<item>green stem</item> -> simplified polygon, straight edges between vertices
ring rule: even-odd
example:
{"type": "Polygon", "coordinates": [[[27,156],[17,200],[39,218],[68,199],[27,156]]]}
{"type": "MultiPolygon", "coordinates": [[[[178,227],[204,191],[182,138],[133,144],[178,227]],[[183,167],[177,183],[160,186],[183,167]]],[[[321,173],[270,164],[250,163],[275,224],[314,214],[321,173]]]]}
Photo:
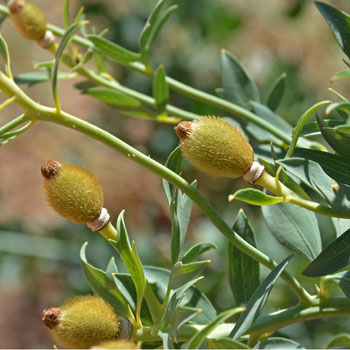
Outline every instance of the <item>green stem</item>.
{"type": "MultiPolygon", "coordinates": [[[[272,270],[277,266],[277,263],[248,243],[229,227],[205,198],[192,186],[180,176],[172,171],[129,145],[106,131],[101,129],[96,126],[62,111],[58,114],[56,109],[46,107],[39,104],[29,98],[15,83],[0,72],[0,89],[5,92],[8,96],[17,96],[16,102],[22,106],[27,112],[27,116],[32,119],[52,122],[76,130],[105,144],[170,182],[191,198],[221,233],[234,245],[243,252],[265,266],[272,270]]],[[[300,302],[309,305],[313,303],[313,299],[294,277],[284,271],[281,276],[293,290],[298,297],[300,302]]]]}
{"type": "Polygon", "coordinates": [[[288,188],[274,177],[267,173],[267,171],[264,171],[260,178],[254,183],[265,188],[272,193],[283,198],[283,202],[287,202],[292,203],[319,214],[328,216],[332,217],[343,218],[350,218],[350,213],[343,213],[328,207],[323,206],[316,202],[310,200],[304,199],[299,196],[294,192],[288,188]]]}

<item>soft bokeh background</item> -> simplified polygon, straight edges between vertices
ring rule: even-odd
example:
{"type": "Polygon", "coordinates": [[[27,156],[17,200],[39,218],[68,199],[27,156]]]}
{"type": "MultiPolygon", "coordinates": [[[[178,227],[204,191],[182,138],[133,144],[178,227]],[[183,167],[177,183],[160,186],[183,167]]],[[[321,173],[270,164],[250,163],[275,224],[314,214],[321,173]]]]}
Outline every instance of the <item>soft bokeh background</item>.
{"type": "MultiPolygon", "coordinates": [[[[143,262],[169,268],[170,218],[160,178],[94,140],[59,126],[41,123],[0,149],[0,348],[52,348],[52,341],[40,321],[40,314],[43,308],[56,305],[68,296],[90,292],[81,272],[79,262],[79,250],[84,241],[89,240],[88,257],[96,265],[103,269],[114,252],[102,238],[90,232],[84,225],[74,225],[56,215],[47,204],[43,194],[40,166],[49,159],[82,164],[100,177],[105,193],[105,204],[114,220],[122,209],[126,209],[126,220],[130,235],[135,239],[143,262]]],[[[212,93],[220,85],[220,49],[225,48],[237,56],[260,88],[263,97],[273,82],[283,71],[288,75],[286,95],[278,112],[293,124],[307,107],[320,100],[334,97],[328,90],[331,76],[337,71],[345,68],[342,54],[325,22],[311,1],[295,0],[268,0],[264,1],[242,0],[178,0],[179,8],[164,28],[152,51],[152,65],[164,64],[168,75],[197,88],[212,93]]],[[[123,116],[117,111],[81,94],[73,87],[79,80],[58,82],[62,108],[70,113],[104,128],[159,161],[163,162],[178,143],[171,126],[123,116]]],[[[98,32],[109,27],[108,37],[126,47],[137,50],[137,38],[156,0],[71,0],[72,16],[83,5],[90,21],[89,30],[98,32]]],[[[222,237],[195,207],[193,211],[187,242],[210,241],[218,244],[219,250],[206,255],[213,261],[204,281],[199,286],[220,310],[234,305],[225,275],[225,243],[222,237]]],[[[187,166],[184,176],[189,180],[199,178],[199,188],[229,222],[233,221],[242,203],[227,203],[227,195],[244,184],[239,181],[220,180],[198,173],[187,166]]],[[[1,27],[1,33],[8,42],[14,75],[33,70],[33,63],[52,59],[51,55],[18,35],[9,21],[5,20],[1,27]]],[[[341,319],[330,322],[322,320],[286,328],[279,334],[292,336],[306,347],[323,347],[331,336],[340,331],[349,331],[349,322],[341,319]]],[[[259,248],[278,261],[288,253],[273,240],[257,208],[244,207],[256,230],[259,248]]],[[[147,94],[151,93],[151,79],[108,62],[108,70],[125,85],[147,94]]],[[[62,0],[33,0],[46,14],[49,22],[62,26],[62,0]]],[[[213,109],[172,92],[171,103],[199,114],[218,113],[213,109]]],[[[287,306],[295,301],[281,282],[271,295],[270,311],[275,306],[287,306]]],[[[49,83],[43,83],[26,90],[31,97],[44,104],[53,106],[49,83]]],[[[20,109],[10,105],[1,114],[1,124],[21,113],[20,109]]],[[[339,9],[350,10],[348,1],[328,1],[339,9]]],[[[342,93],[349,95],[347,84],[340,82],[334,85],[342,93]]],[[[307,263],[300,260],[293,264],[299,268],[307,263]]]]}

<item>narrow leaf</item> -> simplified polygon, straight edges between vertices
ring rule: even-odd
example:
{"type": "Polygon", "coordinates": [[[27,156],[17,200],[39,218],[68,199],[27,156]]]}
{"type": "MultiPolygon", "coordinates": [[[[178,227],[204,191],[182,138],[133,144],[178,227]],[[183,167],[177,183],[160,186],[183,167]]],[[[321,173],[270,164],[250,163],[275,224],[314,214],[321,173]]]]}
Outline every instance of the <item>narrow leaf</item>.
{"type": "Polygon", "coordinates": [[[245,308],[239,307],[233,309],[225,311],[220,314],[213,320],[202,329],[195,334],[190,340],[186,347],[188,349],[199,349],[202,344],[205,340],[208,335],[215,330],[215,328],[221,324],[227,319],[233,316],[238,313],[242,312],[246,309],[245,308]]]}
{"type": "Polygon", "coordinates": [[[350,263],[350,229],[349,229],[340,236],[333,242],[322,251],[316,259],[311,262],[303,272],[303,275],[311,277],[318,277],[327,275],[333,273],[346,266],[350,263]]]}
{"type": "Polygon", "coordinates": [[[207,339],[206,344],[208,349],[251,349],[246,345],[238,341],[230,339],[231,338],[224,338],[214,339],[211,338],[207,339]]]}
{"type": "Polygon", "coordinates": [[[267,339],[266,339],[259,343],[253,348],[256,349],[306,349],[297,343],[292,340],[284,338],[276,337],[272,337],[267,339]]]}
{"type": "MultiPolygon", "coordinates": [[[[232,243],[228,242],[227,247],[227,253],[230,286],[234,296],[237,305],[247,304],[250,298],[258,287],[260,282],[259,263],[239,250],[239,249],[232,245],[232,243]]],[[[233,225],[233,230],[246,241],[253,246],[256,247],[256,239],[254,230],[244,212],[241,208],[233,225]]]]}
{"type": "Polygon", "coordinates": [[[281,102],[285,92],[286,86],[286,77],[287,77],[286,73],[282,73],[276,80],[272,86],[268,94],[268,96],[266,102],[267,107],[271,110],[274,111],[277,109],[281,102]]]}
{"type": "Polygon", "coordinates": [[[141,55],[138,53],[133,52],[122,47],[116,44],[111,41],[97,35],[88,35],[87,38],[95,45],[96,49],[101,55],[106,56],[115,61],[122,63],[128,63],[137,61],[140,59],[141,55]]]}
{"type": "Polygon", "coordinates": [[[309,260],[315,259],[322,249],[321,240],[317,219],[314,213],[305,209],[290,203],[280,203],[272,207],[268,206],[262,208],[262,212],[268,227],[275,238],[279,243],[292,251],[309,260]]]}
{"type": "Polygon", "coordinates": [[[70,24],[70,17],[69,4],[69,0],[64,0],[63,11],[63,17],[64,29],[67,30],[69,28],[70,24]]]}
{"type": "MultiPolygon", "coordinates": [[[[309,123],[304,126],[300,135],[306,137],[317,136],[321,135],[321,132],[317,122],[316,120],[315,122],[309,123]]],[[[328,119],[324,119],[325,122],[331,127],[337,126],[342,124],[345,123],[341,120],[328,119]]]]}
{"type": "Polygon", "coordinates": [[[249,188],[245,189],[239,190],[232,195],[229,196],[229,201],[235,200],[233,199],[239,200],[255,205],[271,205],[282,202],[284,198],[280,197],[277,197],[268,195],[261,191],[249,188]]]}
{"type": "Polygon", "coordinates": [[[338,80],[346,78],[350,78],[350,69],[345,69],[347,70],[343,70],[338,72],[331,78],[331,82],[334,82],[338,80]]]}
{"type": "Polygon", "coordinates": [[[326,349],[335,349],[337,348],[342,349],[346,349],[350,348],[350,335],[348,334],[343,334],[338,336],[334,339],[327,345],[326,349]]]}
{"type": "Polygon", "coordinates": [[[194,260],[204,253],[212,249],[217,249],[217,246],[212,243],[198,243],[194,245],[193,245],[184,255],[181,260],[182,263],[185,264],[192,262],[194,260]]]}
{"type": "Polygon", "coordinates": [[[166,81],[166,74],[163,66],[161,65],[160,65],[155,73],[153,83],[153,96],[155,100],[159,112],[163,112],[168,101],[169,95],[169,87],[167,82],[166,81]]]}
{"type": "Polygon", "coordinates": [[[339,10],[328,4],[320,1],[316,1],[315,4],[318,9],[325,19],[330,27],[338,43],[342,49],[345,54],[349,57],[350,55],[350,34],[349,30],[350,26],[350,16],[344,12],[339,10]]]}
{"type": "Polygon", "coordinates": [[[169,284],[169,288],[173,289],[177,289],[189,282],[189,281],[194,279],[200,275],[204,269],[210,262],[210,260],[205,261],[195,262],[184,264],[181,262],[177,262],[173,267],[170,273],[169,284]]]}
{"type": "Polygon", "coordinates": [[[250,110],[252,109],[250,101],[260,101],[259,93],[257,88],[254,82],[250,78],[247,73],[235,57],[226,50],[222,50],[221,56],[222,72],[222,82],[224,90],[224,94],[226,99],[241,106],[246,109],[250,110]]]}
{"type": "Polygon", "coordinates": [[[278,278],[290,260],[293,256],[293,254],[281,262],[267,277],[260,285],[251,298],[247,306],[246,310],[242,313],[235,326],[231,332],[230,337],[234,340],[238,338],[248,330],[252,326],[259,315],[260,315],[270,293],[278,278]]]}
{"type": "Polygon", "coordinates": [[[2,57],[4,61],[5,65],[6,73],[9,78],[12,79],[12,75],[10,65],[10,58],[7,44],[5,40],[0,33],[0,54],[2,57]]]}
{"type": "MultiPolygon", "coordinates": [[[[343,292],[345,296],[349,299],[350,299],[350,271],[345,271],[338,274],[341,275],[337,278],[333,278],[338,281],[339,286],[343,292]]],[[[332,278],[334,276],[333,274],[332,278]]]]}

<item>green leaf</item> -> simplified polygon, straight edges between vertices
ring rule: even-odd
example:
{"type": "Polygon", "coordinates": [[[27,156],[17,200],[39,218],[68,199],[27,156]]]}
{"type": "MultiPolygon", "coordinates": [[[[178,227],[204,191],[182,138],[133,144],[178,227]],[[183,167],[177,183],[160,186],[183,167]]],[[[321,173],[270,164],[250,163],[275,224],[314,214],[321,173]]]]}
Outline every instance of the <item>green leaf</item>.
{"type": "Polygon", "coordinates": [[[294,256],[292,255],[283,260],[274,270],[273,269],[270,273],[266,278],[260,285],[251,298],[247,306],[246,311],[243,312],[231,332],[230,337],[234,340],[240,337],[244,333],[252,326],[259,315],[260,315],[270,293],[278,278],[290,260],[294,256]]]}
{"type": "Polygon", "coordinates": [[[350,69],[345,69],[347,70],[343,70],[338,72],[331,78],[331,82],[334,82],[338,80],[346,78],[350,78],[350,69]]]}
{"type": "Polygon", "coordinates": [[[206,337],[227,319],[238,313],[243,312],[245,308],[239,307],[233,309],[227,310],[218,315],[218,316],[199,331],[192,337],[186,347],[186,349],[199,349],[204,341],[205,341],[206,337]]]}
{"type": "Polygon", "coordinates": [[[312,212],[303,208],[290,203],[280,203],[272,207],[268,206],[262,208],[262,212],[268,227],[275,238],[279,243],[292,251],[309,260],[315,259],[322,249],[321,238],[316,215],[312,212]]]}
{"type": "Polygon", "coordinates": [[[216,245],[212,243],[198,243],[194,245],[184,254],[184,255],[181,260],[182,263],[185,264],[192,262],[194,260],[204,253],[212,249],[217,249],[216,245]]]}
{"type": "Polygon", "coordinates": [[[350,229],[349,229],[341,235],[337,239],[324,249],[316,259],[311,262],[303,272],[303,275],[310,277],[318,277],[327,275],[333,273],[346,266],[350,263],[350,229]]]}
{"type": "Polygon", "coordinates": [[[118,241],[109,240],[110,244],[115,247],[128,270],[135,285],[137,294],[137,308],[136,315],[139,315],[141,308],[142,301],[146,285],[146,280],[141,262],[137,253],[134,242],[133,240],[131,247],[130,244],[127,232],[124,221],[124,211],[122,211],[119,216],[117,222],[118,241]]]}
{"type": "MultiPolygon", "coordinates": [[[[345,296],[349,299],[350,299],[350,271],[344,271],[336,275],[341,275],[336,278],[339,285],[345,296]]],[[[335,278],[335,275],[331,276],[333,277],[334,276],[335,278]]]]}
{"type": "Polygon", "coordinates": [[[88,95],[95,98],[104,103],[120,107],[131,107],[133,108],[141,106],[141,103],[137,100],[116,90],[112,89],[95,87],[97,88],[91,88],[84,91],[84,94],[88,95]]]}
{"type": "MultiPolygon", "coordinates": [[[[230,286],[234,296],[237,305],[247,304],[250,298],[258,287],[260,282],[259,263],[236,248],[232,243],[228,242],[227,245],[227,252],[230,286]]],[[[233,230],[248,243],[255,247],[256,247],[256,239],[254,230],[244,212],[241,208],[233,225],[233,230]]]]}
{"type": "MultiPolygon", "coordinates": [[[[171,211],[172,215],[172,223],[171,246],[171,258],[172,264],[175,264],[178,259],[179,255],[185,239],[190,219],[192,208],[193,203],[192,199],[185,194],[183,194],[180,190],[176,188],[173,194],[174,196],[170,206],[171,211]]],[[[191,186],[196,187],[196,182],[192,182],[191,186]]]]}
{"type": "Polygon", "coordinates": [[[52,91],[54,99],[56,106],[57,109],[61,109],[60,108],[57,92],[58,68],[61,57],[63,54],[66,47],[69,43],[73,36],[74,36],[81,26],[85,25],[85,22],[81,22],[73,24],[72,24],[65,32],[57,49],[55,57],[55,62],[52,73],[52,91]]]}
{"type": "Polygon", "coordinates": [[[88,35],[87,37],[94,45],[98,53],[111,59],[117,62],[124,63],[128,63],[138,61],[140,60],[141,56],[140,54],[128,50],[116,44],[111,41],[97,35],[88,35]]]}
{"type": "Polygon", "coordinates": [[[69,4],[69,0],[64,0],[63,11],[63,17],[64,29],[67,30],[69,28],[70,24],[70,17],[69,4]]]}
{"type": "MultiPolygon", "coordinates": [[[[180,173],[181,166],[183,157],[181,151],[180,146],[176,147],[169,156],[166,162],[165,166],[174,172],[178,174],[180,173]]],[[[173,196],[174,186],[166,180],[163,179],[163,185],[166,195],[169,207],[170,207],[173,199],[173,196]]]]}
{"type": "Polygon", "coordinates": [[[177,332],[180,327],[194,318],[197,314],[201,312],[201,309],[198,309],[184,306],[186,307],[179,306],[176,310],[175,315],[174,325],[173,326],[170,330],[170,334],[174,337],[175,341],[177,341],[177,332]]]}
{"type": "Polygon", "coordinates": [[[257,88],[254,82],[250,78],[247,73],[235,57],[226,50],[222,50],[221,56],[222,72],[221,76],[223,85],[225,98],[230,101],[239,105],[248,110],[252,109],[250,102],[253,101],[260,101],[259,93],[257,88]]]}
{"type": "Polygon", "coordinates": [[[334,228],[336,232],[336,237],[339,237],[342,233],[346,231],[346,230],[349,226],[349,219],[336,218],[334,217],[332,218],[331,218],[334,228]]]}
{"type": "Polygon", "coordinates": [[[280,104],[285,92],[286,86],[286,77],[287,77],[286,73],[282,73],[276,80],[273,84],[268,94],[266,101],[266,105],[270,110],[275,111],[278,107],[280,104]]]}
{"type": "MultiPolygon", "coordinates": [[[[51,75],[49,71],[35,71],[33,72],[29,72],[20,74],[14,77],[15,82],[18,84],[26,84],[30,87],[43,82],[48,81],[51,79],[51,75]]],[[[58,72],[58,80],[59,80],[65,77],[65,73],[58,72]]]]}
{"type": "Polygon", "coordinates": [[[96,268],[87,262],[86,256],[86,252],[87,242],[82,247],[80,252],[80,256],[82,267],[83,272],[86,279],[90,287],[94,293],[99,295],[108,302],[112,305],[118,315],[124,317],[130,317],[131,313],[130,307],[127,301],[120,290],[117,287],[114,282],[114,279],[111,273],[104,272],[103,270],[96,268]]]}
{"type": "Polygon", "coordinates": [[[169,96],[169,87],[167,82],[166,81],[166,74],[163,66],[161,64],[156,71],[154,76],[153,85],[153,96],[154,98],[159,112],[164,112],[169,96]]]}
{"type": "Polygon", "coordinates": [[[350,156],[350,136],[345,135],[340,133],[335,130],[337,129],[329,127],[321,118],[317,117],[317,121],[319,125],[322,135],[329,145],[338,153],[347,158],[349,158],[350,156]]]}
{"type": "MultiPolygon", "coordinates": [[[[315,122],[309,123],[304,126],[301,132],[300,136],[309,137],[313,136],[317,136],[321,135],[321,132],[318,124],[316,120],[315,122]]],[[[331,119],[324,119],[325,122],[331,127],[337,126],[342,124],[345,122],[343,121],[331,119]]]]}
{"type": "Polygon", "coordinates": [[[348,56],[350,56],[350,16],[344,12],[337,9],[326,3],[321,2],[316,0],[315,4],[318,9],[325,19],[330,27],[338,43],[342,49],[344,53],[348,56]]]}
{"type": "MultiPolygon", "coordinates": [[[[350,113],[350,102],[348,101],[343,101],[341,102],[336,102],[329,104],[325,111],[325,114],[328,115],[335,110],[339,112],[340,111],[342,111],[346,113],[346,114],[350,113]]],[[[345,119],[345,120],[348,119],[348,115],[345,119]]],[[[327,121],[325,120],[324,120],[325,122],[327,121]]],[[[333,122],[335,121],[333,120],[332,120],[333,122]]],[[[345,121],[341,122],[344,123],[344,122],[345,121]]],[[[329,126],[331,126],[330,124],[329,126]]]]}
{"type": "Polygon", "coordinates": [[[267,339],[266,339],[259,343],[253,348],[256,349],[306,349],[297,343],[292,340],[284,338],[278,337],[272,337],[267,339]]]}
{"type": "Polygon", "coordinates": [[[12,78],[12,75],[10,65],[10,58],[7,44],[5,40],[0,33],[0,54],[4,61],[5,65],[6,73],[9,78],[12,78]]]}
{"type": "Polygon", "coordinates": [[[229,201],[235,200],[233,199],[239,200],[255,205],[271,205],[282,202],[284,198],[280,197],[270,196],[259,190],[248,188],[249,189],[244,189],[236,191],[234,194],[229,196],[229,201]]]}
{"type": "Polygon", "coordinates": [[[169,270],[163,268],[152,266],[144,266],[144,270],[145,276],[149,284],[151,285],[152,289],[159,301],[163,302],[164,301],[167,290],[169,278],[170,273],[169,270]]]}
{"type": "Polygon", "coordinates": [[[340,349],[345,349],[350,348],[350,335],[349,335],[345,333],[340,335],[339,335],[335,338],[327,345],[326,349],[336,349],[337,347],[340,349]]]}
{"type": "Polygon", "coordinates": [[[171,270],[169,280],[169,288],[173,289],[177,289],[189,282],[191,280],[197,278],[211,261],[207,259],[207,261],[194,262],[186,264],[179,262],[176,263],[171,270]]]}
{"type": "Polygon", "coordinates": [[[338,155],[327,152],[324,152],[316,150],[301,148],[297,148],[294,153],[296,157],[302,157],[313,161],[319,164],[328,176],[329,176],[338,182],[344,183],[350,186],[350,165],[348,160],[338,155]]]}
{"type": "Polygon", "coordinates": [[[344,184],[337,184],[324,172],[320,165],[310,160],[299,158],[288,158],[290,159],[279,160],[278,163],[282,165],[287,171],[295,176],[312,189],[332,207],[341,212],[350,212],[350,187],[344,184]]]}
{"type": "Polygon", "coordinates": [[[224,338],[214,339],[211,338],[207,339],[206,344],[208,349],[251,349],[246,345],[238,341],[230,339],[231,338],[224,338]]]}

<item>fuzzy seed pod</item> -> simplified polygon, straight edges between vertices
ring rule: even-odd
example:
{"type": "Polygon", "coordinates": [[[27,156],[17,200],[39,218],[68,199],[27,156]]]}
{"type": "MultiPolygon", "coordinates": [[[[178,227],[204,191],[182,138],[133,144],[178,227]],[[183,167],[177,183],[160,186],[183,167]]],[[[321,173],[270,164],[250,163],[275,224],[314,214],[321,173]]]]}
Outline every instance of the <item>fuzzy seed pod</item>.
{"type": "Polygon", "coordinates": [[[119,338],[121,331],[121,323],[111,306],[100,297],[96,296],[76,296],[67,300],[58,308],[55,307],[44,310],[42,314],[42,320],[44,324],[49,330],[54,341],[60,346],[67,349],[88,349],[95,345],[105,341],[111,341],[119,338]]]}
{"type": "Polygon", "coordinates": [[[46,30],[46,18],[38,7],[31,3],[27,2],[24,0],[12,0],[8,3],[8,7],[10,11],[10,16],[14,25],[20,34],[25,38],[29,40],[34,40],[38,41],[44,37],[46,30]]]}
{"type": "Polygon", "coordinates": [[[253,149],[241,131],[228,122],[220,118],[206,116],[192,122],[182,121],[174,128],[181,141],[181,150],[183,155],[193,166],[202,171],[218,177],[226,177],[237,178],[242,176],[249,170],[253,163],[254,159],[253,149]]]}
{"type": "Polygon", "coordinates": [[[89,223],[99,216],[103,207],[103,194],[102,189],[98,180],[95,176],[88,171],[78,166],[69,164],[61,164],[56,161],[49,161],[42,166],[41,171],[45,180],[44,185],[44,189],[49,203],[54,210],[60,215],[75,223],[89,223]]]}
{"type": "Polygon", "coordinates": [[[97,350],[112,349],[142,349],[133,342],[125,340],[117,340],[115,341],[108,341],[104,342],[92,347],[91,349],[97,350]]]}

